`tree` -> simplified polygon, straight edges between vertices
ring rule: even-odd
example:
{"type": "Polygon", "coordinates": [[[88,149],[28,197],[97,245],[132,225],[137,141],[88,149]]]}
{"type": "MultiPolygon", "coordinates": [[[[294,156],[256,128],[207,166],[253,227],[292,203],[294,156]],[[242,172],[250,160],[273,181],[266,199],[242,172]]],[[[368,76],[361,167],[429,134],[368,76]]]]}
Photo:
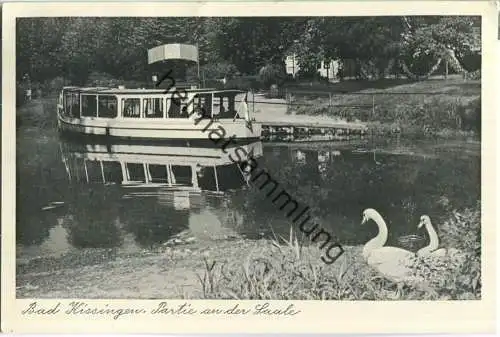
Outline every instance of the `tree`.
{"type": "Polygon", "coordinates": [[[463,60],[477,54],[477,50],[480,45],[480,17],[454,16],[408,17],[277,17],[195,17],[151,18],[130,17],[50,18],[20,19],[17,23],[17,75],[18,81],[26,74],[39,83],[58,76],[69,78],[73,84],[84,84],[90,72],[106,73],[118,79],[137,80],[149,80],[153,72],[165,71],[165,68],[177,70],[176,77],[183,77],[191,65],[182,61],[170,60],[162,64],[147,65],[147,49],[166,43],[186,43],[198,45],[200,66],[217,77],[225,73],[237,72],[256,75],[262,67],[271,65],[281,67],[285,58],[292,53],[298,54],[300,71],[306,74],[316,74],[317,66],[326,59],[352,59],[359,65],[360,73],[384,76],[384,70],[397,59],[406,64],[409,72],[424,73],[434,68],[440,58],[448,60],[451,65],[460,64],[453,59],[463,60]]]}
{"type": "Polygon", "coordinates": [[[16,29],[16,48],[17,52],[16,59],[16,75],[19,80],[27,73],[32,80],[38,81],[42,81],[53,77],[61,71],[62,64],[58,58],[58,50],[62,37],[65,33],[69,20],[66,18],[46,18],[28,19],[25,18],[17,20],[16,29]]]}
{"type": "Polygon", "coordinates": [[[260,68],[268,64],[275,64],[282,63],[285,57],[285,53],[303,31],[304,25],[306,20],[303,18],[281,18],[278,20],[272,17],[247,17],[243,18],[220,18],[218,19],[214,34],[213,48],[218,51],[221,58],[230,62],[236,65],[240,72],[250,74],[256,74],[260,68]]]}
{"type": "MultiPolygon", "coordinates": [[[[476,53],[480,47],[480,17],[464,16],[449,16],[445,17],[402,17],[406,25],[406,29],[402,36],[402,50],[401,61],[411,64],[419,61],[417,60],[428,58],[427,65],[431,59],[438,63],[442,59],[451,63],[457,72],[466,72],[460,64],[456,57],[462,58],[471,53],[476,53]]],[[[434,71],[438,69],[434,65],[426,75],[428,76],[434,71]]]]}

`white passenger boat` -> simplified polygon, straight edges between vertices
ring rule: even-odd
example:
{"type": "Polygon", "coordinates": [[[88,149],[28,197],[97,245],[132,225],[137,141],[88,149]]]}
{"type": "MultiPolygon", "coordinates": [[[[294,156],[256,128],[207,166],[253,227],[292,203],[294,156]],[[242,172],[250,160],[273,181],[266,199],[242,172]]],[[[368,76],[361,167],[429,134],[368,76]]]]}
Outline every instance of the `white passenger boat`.
{"type": "MultiPolygon", "coordinates": [[[[252,118],[248,108],[246,91],[234,90],[201,89],[194,86],[183,88],[176,86],[175,80],[162,74],[163,81],[169,84],[168,89],[131,89],[121,86],[117,88],[95,87],[64,87],[60,93],[57,112],[59,130],[75,132],[80,134],[131,139],[206,139],[217,140],[222,138],[229,139],[259,139],[261,135],[261,125],[252,118]]],[[[197,47],[186,45],[170,44],[157,47],[149,50],[149,64],[171,59],[181,59],[198,62],[197,47]]],[[[159,83],[155,80],[157,88],[159,83]]]]}
{"type": "Polygon", "coordinates": [[[246,91],[235,90],[187,89],[183,99],[179,99],[179,91],[175,88],[170,88],[167,93],[162,89],[134,89],[65,87],[60,94],[57,115],[59,128],[63,131],[70,131],[82,134],[115,137],[130,139],[209,139],[213,140],[234,138],[235,139],[259,139],[261,135],[261,125],[251,119],[245,99],[246,91]]]}

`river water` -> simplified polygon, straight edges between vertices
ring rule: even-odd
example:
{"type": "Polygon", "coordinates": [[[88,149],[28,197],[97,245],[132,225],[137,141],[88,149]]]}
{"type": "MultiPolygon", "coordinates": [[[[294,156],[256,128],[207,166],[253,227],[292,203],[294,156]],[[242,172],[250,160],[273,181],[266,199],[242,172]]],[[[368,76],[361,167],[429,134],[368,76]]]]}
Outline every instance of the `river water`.
{"type": "MultiPolygon", "coordinates": [[[[218,148],[137,144],[106,145],[79,143],[62,140],[51,123],[42,128],[22,124],[17,130],[17,195],[16,234],[18,262],[37,257],[58,257],[70,252],[91,248],[115,248],[120,251],[135,252],[151,249],[160,244],[189,242],[193,245],[244,236],[250,240],[289,234],[291,222],[263,191],[246,179],[245,173],[218,148]]],[[[375,141],[370,139],[348,144],[322,143],[256,143],[247,145],[246,149],[253,152],[261,168],[265,168],[273,179],[296,200],[309,207],[314,218],[346,245],[363,244],[376,234],[375,223],[360,225],[363,208],[375,208],[384,216],[389,228],[389,244],[411,235],[413,250],[426,243],[425,233],[416,229],[421,214],[429,214],[437,226],[453,208],[473,207],[480,198],[480,142],[472,140],[407,142],[397,139],[375,141]]]]}

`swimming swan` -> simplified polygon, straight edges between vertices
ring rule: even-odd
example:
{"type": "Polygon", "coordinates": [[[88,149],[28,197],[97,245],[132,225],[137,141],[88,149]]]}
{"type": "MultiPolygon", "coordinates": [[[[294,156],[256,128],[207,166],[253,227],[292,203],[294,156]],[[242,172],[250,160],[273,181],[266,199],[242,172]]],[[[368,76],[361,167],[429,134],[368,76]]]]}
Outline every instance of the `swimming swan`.
{"type": "Polygon", "coordinates": [[[375,209],[366,209],[363,213],[362,225],[363,224],[372,219],[378,226],[379,231],[377,236],[368,241],[363,248],[363,256],[366,260],[368,264],[376,269],[387,278],[398,283],[412,279],[413,269],[410,267],[411,261],[416,255],[412,252],[401,248],[386,246],[384,247],[388,237],[388,233],[387,226],[381,215],[375,209]]]}
{"type": "Polygon", "coordinates": [[[424,256],[443,257],[447,255],[451,255],[459,253],[459,251],[453,248],[447,249],[444,248],[438,249],[439,245],[439,239],[437,234],[431,222],[430,217],[426,215],[422,215],[420,218],[420,221],[418,225],[418,228],[425,226],[426,229],[430,238],[429,245],[420,249],[417,253],[417,256],[421,257],[424,256]]]}

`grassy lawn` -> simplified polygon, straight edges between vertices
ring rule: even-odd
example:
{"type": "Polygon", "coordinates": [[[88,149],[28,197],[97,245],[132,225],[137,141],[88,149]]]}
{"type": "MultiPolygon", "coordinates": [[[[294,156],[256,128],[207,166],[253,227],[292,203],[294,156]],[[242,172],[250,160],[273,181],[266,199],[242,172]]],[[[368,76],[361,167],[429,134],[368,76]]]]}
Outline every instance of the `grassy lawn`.
{"type": "Polygon", "coordinates": [[[426,133],[436,133],[446,130],[473,130],[477,132],[477,125],[481,123],[477,108],[480,112],[480,96],[481,92],[480,81],[475,80],[465,81],[457,77],[446,80],[440,79],[431,79],[419,82],[405,83],[400,80],[373,81],[369,87],[365,80],[357,84],[360,90],[356,90],[355,81],[341,82],[330,86],[330,94],[324,91],[309,92],[304,90],[289,89],[293,105],[290,110],[295,114],[338,117],[351,121],[361,121],[370,123],[373,130],[381,127],[377,124],[391,125],[390,130],[396,129],[403,132],[416,129],[426,133]]]}

